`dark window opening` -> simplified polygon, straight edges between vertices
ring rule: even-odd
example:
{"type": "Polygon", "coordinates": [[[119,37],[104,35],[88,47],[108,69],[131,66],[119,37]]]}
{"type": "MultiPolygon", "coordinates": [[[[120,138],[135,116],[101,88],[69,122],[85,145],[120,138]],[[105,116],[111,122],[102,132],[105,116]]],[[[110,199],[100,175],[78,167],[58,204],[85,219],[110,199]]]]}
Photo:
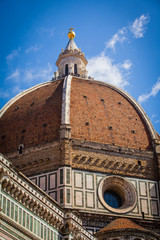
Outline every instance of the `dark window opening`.
{"type": "Polygon", "coordinates": [[[111,207],[116,208],[120,208],[122,205],[122,201],[120,197],[117,193],[113,191],[108,191],[108,190],[104,192],[104,199],[107,204],[111,207]]]}
{"type": "Polygon", "coordinates": [[[15,107],[14,111],[16,111],[20,108],[18,107],[19,106],[15,107]]]}
{"type": "Polygon", "coordinates": [[[66,64],[65,67],[65,75],[68,75],[68,64],[66,64]]]}
{"type": "Polygon", "coordinates": [[[34,105],[34,102],[33,102],[29,105],[32,106],[34,105]]]}
{"type": "Polygon", "coordinates": [[[21,145],[19,148],[19,154],[22,154],[23,151],[21,150],[23,149],[21,145]]]}
{"type": "Polygon", "coordinates": [[[77,68],[77,64],[74,64],[74,74],[77,74],[78,73],[77,68]]]}
{"type": "Polygon", "coordinates": [[[108,129],[111,130],[113,129],[112,126],[108,126],[108,129]]]}
{"type": "Polygon", "coordinates": [[[141,161],[138,161],[138,165],[141,166],[141,161]]]}
{"type": "Polygon", "coordinates": [[[2,135],[1,139],[3,139],[1,140],[5,139],[6,135],[2,135]]]}

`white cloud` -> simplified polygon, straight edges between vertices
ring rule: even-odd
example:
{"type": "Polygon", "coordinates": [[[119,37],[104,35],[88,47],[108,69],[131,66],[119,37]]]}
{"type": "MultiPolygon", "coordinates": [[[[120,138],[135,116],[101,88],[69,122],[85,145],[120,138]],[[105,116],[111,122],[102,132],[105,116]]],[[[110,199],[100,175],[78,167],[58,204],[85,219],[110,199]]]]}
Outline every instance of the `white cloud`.
{"type": "Polygon", "coordinates": [[[45,33],[49,36],[53,36],[54,34],[55,28],[53,27],[54,28],[49,28],[41,27],[39,30],[40,33],[45,33]]]}
{"type": "Polygon", "coordinates": [[[15,57],[19,56],[20,48],[16,49],[18,50],[12,50],[10,54],[7,56],[6,55],[6,60],[9,61],[13,60],[15,57]]]}
{"type": "Polygon", "coordinates": [[[145,32],[146,32],[146,26],[149,21],[149,16],[147,15],[143,15],[145,14],[141,15],[138,19],[137,17],[131,26],[130,25],[130,30],[133,34],[135,38],[139,38],[143,37],[145,32]]]}
{"type": "Polygon", "coordinates": [[[131,68],[132,64],[130,60],[128,58],[127,61],[126,59],[122,65],[121,65],[123,69],[128,70],[131,68]]]}
{"type": "Polygon", "coordinates": [[[90,57],[92,58],[88,59],[88,63],[87,68],[90,76],[92,76],[96,79],[101,81],[113,84],[119,87],[124,88],[128,83],[127,79],[128,71],[129,70],[131,66],[131,62],[128,60],[126,60],[126,64],[128,68],[121,67],[124,65],[122,64],[115,64],[112,59],[102,53],[101,55],[94,57],[90,57]]]}
{"type": "Polygon", "coordinates": [[[42,69],[43,68],[37,69],[32,68],[28,69],[25,69],[23,73],[24,75],[24,80],[27,81],[31,82],[38,79],[42,82],[42,81],[46,81],[51,80],[53,73],[50,63],[49,62],[47,67],[42,69]]]}
{"type": "Polygon", "coordinates": [[[128,39],[130,31],[133,34],[134,38],[139,38],[143,37],[145,32],[146,32],[146,26],[149,21],[149,16],[147,15],[142,14],[140,17],[135,19],[133,23],[128,25],[128,26],[123,27],[117,31],[110,40],[106,42],[106,49],[110,48],[111,49],[115,51],[115,47],[117,43],[122,43],[128,39]]]}
{"type": "Polygon", "coordinates": [[[121,44],[125,39],[126,41],[126,37],[124,36],[127,30],[124,26],[122,29],[118,30],[119,31],[115,34],[113,36],[110,40],[106,42],[106,48],[112,48],[110,49],[115,50],[115,47],[116,43],[120,42],[121,44]]]}
{"type": "Polygon", "coordinates": [[[157,81],[153,86],[150,92],[151,93],[145,94],[143,94],[138,97],[138,102],[141,103],[147,101],[150,97],[155,96],[157,95],[160,90],[160,76],[157,81]]]}
{"type": "Polygon", "coordinates": [[[5,79],[7,80],[11,79],[16,81],[18,84],[18,82],[21,83],[27,82],[30,83],[36,81],[41,82],[51,80],[53,73],[52,68],[50,63],[48,63],[47,67],[43,68],[31,68],[21,69],[17,69],[10,75],[5,79]]]}
{"type": "Polygon", "coordinates": [[[17,79],[20,75],[20,70],[18,69],[16,69],[13,73],[6,78],[7,80],[12,79],[17,79]]]}
{"type": "Polygon", "coordinates": [[[34,52],[40,51],[39,50],[43,47],[41,45],[37,46],[39,45],[36,45],[32,46],[26,49],[25,52],[27,54],[34,52]]]}

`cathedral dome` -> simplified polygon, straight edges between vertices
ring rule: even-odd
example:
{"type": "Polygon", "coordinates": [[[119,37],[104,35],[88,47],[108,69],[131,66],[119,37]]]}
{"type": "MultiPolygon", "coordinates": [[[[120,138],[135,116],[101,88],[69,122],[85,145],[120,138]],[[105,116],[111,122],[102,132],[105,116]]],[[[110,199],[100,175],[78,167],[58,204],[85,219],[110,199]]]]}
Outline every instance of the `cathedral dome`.
{"type": "Polygon", "coordinates": [[[71,128],[71,138],[80,140],[86,142],[92,142],[118,146],[136,149],[148,150],[152,149],[152,144],[153,132],[146,116],[142,110],[138,105],[128,94],[114,86],[98,81],[80,78],[74,76],[66,90],[70,92],[70,99],[67,99],[67,93],[64,97],[64,79],[53,81],[33,87],[17,96],[13,99],[2,109],[0,121],[1,131],[1,152],[5,153],[18,150],[19,145],[22,144],[26,147],[33,146],[47,142],[58,140],[60,137],[60,128],[61,124],[70,124],[71,128]],[[64,101],[70,112],[67,121],[63,120],[64,109],[62,101],[64,101]]]}

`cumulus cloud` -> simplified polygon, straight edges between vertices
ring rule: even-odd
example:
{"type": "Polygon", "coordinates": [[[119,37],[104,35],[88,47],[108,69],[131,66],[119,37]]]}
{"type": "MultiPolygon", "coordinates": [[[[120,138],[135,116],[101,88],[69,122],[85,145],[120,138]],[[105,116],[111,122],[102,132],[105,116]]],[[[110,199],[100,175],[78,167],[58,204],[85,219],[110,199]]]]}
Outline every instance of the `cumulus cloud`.
{"type": "Polygon", "coordinates": [[[13,60],[14,59],[18,56],[19,56],[20,48],[19,48],[15,50],[12,50],[10,54],[7,56],[6,55],[6,60],[9,61],[13,60]]]}
{"type": "Polygon", "coordinates": [[[113,35],[113,36],[110,40],[106,42],[106,48],[112,48],[110,49],[115,50],[115,45],[119,42],[121,43],[126,40],[125,34],[127,30],[126,27],[121,28],[123,29],[119,29],[117,33],[113,35]]]}
{"type": "Polygon", "coordinates": [[[153,86],[150,92],[151,93],[145,94],[143,94],[138,97],[138,102],[141,103],[145,102],[146,101],[151,97],[155,97],[158,93],[160,90],[160,76],[157,81],[153,86]]]}
{"type": "Polygon", "coordinates": [[[145,14],[141,15],[138,19],[137,17],[131,26],[130,25],[130,30],[133,34],[135,38],[139,38],[143,37],[145,32],[146,32],[146,26],[149,21],[149,16],[147,15],[143,15],[145,14]]]}
{"type": "Polygon", "coordinates": [[[145,31],[146,33],[147,26],[146,26],[149,21],[149,16],[147,15],[142,14],[140,17],[135,19],[133,23],[132,23],[127,26],[125,26],[118,30],[109,41],[106,42],[106,49],[112,49],[114,52],[117,43],[122,43],[128,39],[129,35],[129,33],[132,33],[134,38],[139,38],[144,37],[145,31]]]}
{"type": "Polygon", "coordinates": [[[28,54],[30,53],[39,51],[42,47],[40,44],[38,47],[37,43],[36,45],[30,47],[25,50],[25,53],[28,54]]]}
{"type": "Polygon", "coordinates": [[[95,79],[100,80],[104,82],[110,83],[122,88],[129,84],[128,83],[127,79],[128,71],[131,67],[132,63],[128,60],[127,60],[122,64],[115,64],[113,60],[107,56],[106,57],[103,53],[98,56],[89,58],[87,68],[90,76],[93,76],[95,79]]]}

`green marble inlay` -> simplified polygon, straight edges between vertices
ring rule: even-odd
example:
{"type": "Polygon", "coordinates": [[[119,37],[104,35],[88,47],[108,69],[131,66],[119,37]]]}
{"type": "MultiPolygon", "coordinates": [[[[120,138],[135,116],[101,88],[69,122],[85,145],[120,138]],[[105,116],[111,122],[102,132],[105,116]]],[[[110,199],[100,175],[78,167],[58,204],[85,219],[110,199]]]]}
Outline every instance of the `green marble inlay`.
{"type": "Polygon", "coordinates": [[[29,214],[27,212],[26,223],[26,228],[29,229],[29,214]]]}
{"type": "Polygon", "coordinates": [[[50,240],[50,229],[48,229],[48,240],[50,240]]]}
{"type": "Polygon", "coordinates": [[[19,222],[18,220],[19,224],[21,224],[22,220],[22,210],[23,209],[19,208],[19,222]]]}
{"type": "Polygon", "coordinates": [[[36,234],[36,219],[34,217],[33,224],[34,228],[33,232],[36,234]]]}
{"type": "Polygon", "coordinates": [[[14,204],[15,203],[11,202],[11,218],[14,219],[14,204]]]}
{"type": "Polygon", "coordinates": [[[60,169],[60,184],[63,184],[63,169],[60,169]]]}
{"type": "Polygon", "coordinates": [[[33,231],[33,218],[34,217],[30,216],[30,231],[33,231]]]}
{"type": "Polygon", "coordinates": [[[51,231],[51,240],[53,239],[53,231],[51,231]]]}
{"type": "Polygon", "coordinates": [[[18,207],[19,206],[15,205],[15,219],[14,217],[15,221],[18,221],[18,207]]]}
{"type": "Polygon", "coordinates": [[[46,230],[46,227],[44,225],[44,238],[45,240],[47,236],[46,232],[47,234],[46,230]]]}
{"type": "Polygon", "coordinates": [[[41,238],[43,238],[43,224],[41,222],[41,238]]]}
{"type": "Polygon", "coordinates": [[[10,216],[10,200],[7,199],[7,216],[10,216]]]}
{"type": "Polygon", "coordinates": [[[58,239],[56,237],[56,233],[54,233],[54,240],[58,239]]]}
{"type": "Polygon", "coordinates": [[[1,206],[2,203],[2,194],[0,194],[0,208],[2,205],[1,206]]]}
{"type": "Polygon", "coordinates": [[[3,197],[3,205],[2,212],[5,213],[6,207],[6,197],[3,197]]]}
{"type": "Polygon", "coordinates": [[[70,189],[67,189],[67,203],[70,203],[70,189]]]}
{"type": "Polygon", "coordinates": [[[66,173],[67,177],[67,184],[70,184],[70,169],[67,169],[66,171],[67,175],[66,173]]]}
{"type": "Polygon", "coordinates": [[[40,236],[40,223],[41,222],[37,221],[37,235],[40,236]]]}
{"type": "Polygon", "coordinates": [[[63,202],[63,189],[60,189],[60,204],[64,203],[63,202]]]}
{"type": "Polygon", "coordinates": [[[26,213],[23,209],[23,223],[22,223],[25,228],[25,222],[26,218],[25,220],[26,216],[26,213]]]}

